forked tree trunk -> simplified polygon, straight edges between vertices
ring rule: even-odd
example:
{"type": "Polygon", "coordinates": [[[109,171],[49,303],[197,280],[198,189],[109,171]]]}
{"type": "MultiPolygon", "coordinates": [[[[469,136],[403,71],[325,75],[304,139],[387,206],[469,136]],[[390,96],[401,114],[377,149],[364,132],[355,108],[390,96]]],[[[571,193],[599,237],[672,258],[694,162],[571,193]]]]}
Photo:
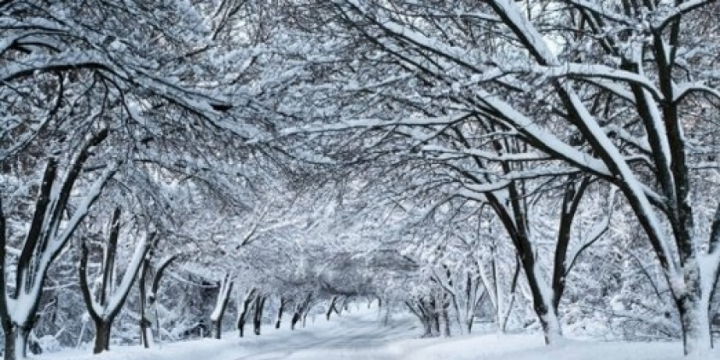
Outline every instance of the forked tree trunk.
{"type": "Polygon", "coordinates": [[[86,241],[81,242],[81,255],[78,269],[79,273],[80,290],[88,312],[95,326],[95,340],[94,353],[99,353],[109,349],[110,333],[113,321],[124,305],[126,300],[147,255],[154,243],[157,234],[153,232],[149,234],[136,245],[135,251],[124,273],[120,284],[114,289],[115,260],[117,253],[117,244],[119,235],[121,212],[120,208],[116,208],[111,218],[109,238],[104,250],[102,273],[100,279],[100,287],[97,301],[95,300],[93,292],[90,287],[87,271],[87,267],[89,251],[86,241]]]}
{"type": "Polygon", "coordinates": [[[335,311],[337,312],[336,307],[336,303],[338,299],[338,297],[337,296],[333,296],[331,300],[325,315],[326,315],[326,320],[329,321],[331,316],[332,312],[335,311]]]}
{"type": "Polygon", "coordinates": [[[424,300],[422,298],[416,301],[406,301],[405,303],[408,308],[420,321],[423,327],[423,338],[438,336],[440,332],[439,315],[435,306],[434,300],[424,300]]]}
{"type": "Polygon", "coordinates": [[[254,288],[251,288],[246,294],[243,300],[242,305],[242,310],[238,314],[236,323],[236,327],[239,332],[239,337],[244,337],[244,330],[248,315],[250,311],[251,305],[255,298],[258,291],[254,288]]]}
{"type": "Polygon", "coordinates": [[[18,360],[27,357],[28,339],[32,327],[20,327],[14,324],[8,324],[7,328],[3,323],[4,333],[4,339],[5,343],[4,356],[4,360],[18,360]]]}
{"type": "Polygon", "coordinates": [[[311,304],[313,296],[313,294],[311,291],[305,298],[302,303],[298,304],[295,309],[293,316],[291,320],[291,330],[295,329],[296,324],[302,320],[303,322],[303,326],[305,325],[305,321],[307,314],[311,308],[311,304]]]}
{"type": "Polygon", "coordinates": [[[145,285],[146,286],[145,279],[147,275],[151,254],[148,255],[142,269],[140,278],[141,308],[141,319],[140,323],[141,331],[141,341],[146,349],[154,342],[153,331],[160,337],[159,320],[157,310],[158,292],[161,280],[166,271],[175,260],[179,259],[182,255],[176,254],[171,256],[161,261],[153,277],[150,293],[146,295],[145,285]]]}

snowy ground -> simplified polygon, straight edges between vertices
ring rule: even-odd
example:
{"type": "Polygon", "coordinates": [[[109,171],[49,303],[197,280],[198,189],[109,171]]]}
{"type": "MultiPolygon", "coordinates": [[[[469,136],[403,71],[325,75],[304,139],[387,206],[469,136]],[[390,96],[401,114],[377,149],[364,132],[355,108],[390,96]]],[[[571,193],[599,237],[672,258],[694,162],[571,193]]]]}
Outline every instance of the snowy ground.
{"type": "MultiPolygon", "coordinates": [[[[418,339],[419,330],[412,318],[395,319],[389,326],[381,326],[376,311],[368,310],[345,315],[328,322],[318,317],[313,324],[309,319],[307,328],[294,331],[266,328],[263,335],[240,339],[233,333],[226,334],[227,339],[219,340],[208,339],[167,345],[147,350],[136,347],[116,347],[110,352],[96,357],[86,352],[69,351],[38,356],[38,360],[240,360],[272,360],[276,359],[303,360],[329,359],[371,360],[462,360],[467,359],[488,360],[659,360],[682,359],[682,346],[678,343],[619,343],[585,342],[570,340],[560,346],[544,347],[541,335],[503,335],[489,334],[433,339],[418,339]]],[[[720,351],[713,358],[720,359],[720,351]]]]}

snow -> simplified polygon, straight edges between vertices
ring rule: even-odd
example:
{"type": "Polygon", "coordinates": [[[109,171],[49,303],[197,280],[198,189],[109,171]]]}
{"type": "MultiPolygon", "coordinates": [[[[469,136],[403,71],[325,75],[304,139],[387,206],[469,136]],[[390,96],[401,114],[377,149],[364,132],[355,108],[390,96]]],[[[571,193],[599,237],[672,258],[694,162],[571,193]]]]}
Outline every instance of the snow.
{"type": "Polygon", "coordinates": [[[504,359],[525,360],[600,360],[610,359],[657,360],[683,359],[682,346],[679,342],[632,343],[567,340],[556,346],[545,346],[542,334],[474,334],[448,338],[418,339],[421,329],[418,322],[408,314],[394,316],[386,326],[381,324],[381,314],[376,308],[366,309],[352,309],[328,323],[320,316],[314,319],[309,319],[307,328],[291,331],[287,329],[276,330],[267,326],[264,330],[267,334],[238,339],[234,333],[227,333],[224,340],[207,339],[156,346],[150,349],[144,349],[138,346],[128,347],[116,347],[109,352],[92,356],[88,350],[73,350],[33,357],[42,360],[151,360],[201,360],[337,359],[397,359],[408,360],[465,359],[498,360],[504,359]]]}

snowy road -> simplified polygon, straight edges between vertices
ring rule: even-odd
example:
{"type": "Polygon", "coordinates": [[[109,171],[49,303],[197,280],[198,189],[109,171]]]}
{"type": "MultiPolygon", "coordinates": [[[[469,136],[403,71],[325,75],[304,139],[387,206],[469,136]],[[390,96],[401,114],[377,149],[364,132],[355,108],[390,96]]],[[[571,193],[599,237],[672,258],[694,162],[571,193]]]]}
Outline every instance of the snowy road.
{"type": "Polygon", "coordinates": [[[416,324],[409,318],[391,321],[391,326],[382,326],[376,316],[370,316],[366,313],[361,316],[351,314],[337,318],[330,323],[322,324],[325,320],[318,319],[316,324],[310,325],[305,329],[292,333],[279,333],[275,336],[270,332],[266,339],[260,337],[251,344],[246,344],[245,354],[232,360],[317,359],[374,359],[381,360],[399,358],[397,352],[393,350],[391,346],[395,341],[416,337],[418,333],[416,324]]]}

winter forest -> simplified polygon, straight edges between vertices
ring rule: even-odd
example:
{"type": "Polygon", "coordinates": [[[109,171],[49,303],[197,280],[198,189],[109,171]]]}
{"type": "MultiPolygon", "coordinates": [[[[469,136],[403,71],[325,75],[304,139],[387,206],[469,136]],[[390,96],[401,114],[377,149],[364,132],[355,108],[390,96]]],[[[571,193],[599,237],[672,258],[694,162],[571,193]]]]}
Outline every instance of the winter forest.
{"type": "Polygon", "coordinates": [[[286,328],[290,337],[361,311],[372,311],[377,333],[405,318],[417,345],[488,334],[533,334],[549,349],[573,339],[666,346],[677,357],[713,358],[713,337],[720,338],[720,45],[719,0],[0,0],[0,318],[4,359],[43,358],[69,349],[106,356],[124,347],[157,348],[194,339],[232,337],[237,347],[286,328]]]}

